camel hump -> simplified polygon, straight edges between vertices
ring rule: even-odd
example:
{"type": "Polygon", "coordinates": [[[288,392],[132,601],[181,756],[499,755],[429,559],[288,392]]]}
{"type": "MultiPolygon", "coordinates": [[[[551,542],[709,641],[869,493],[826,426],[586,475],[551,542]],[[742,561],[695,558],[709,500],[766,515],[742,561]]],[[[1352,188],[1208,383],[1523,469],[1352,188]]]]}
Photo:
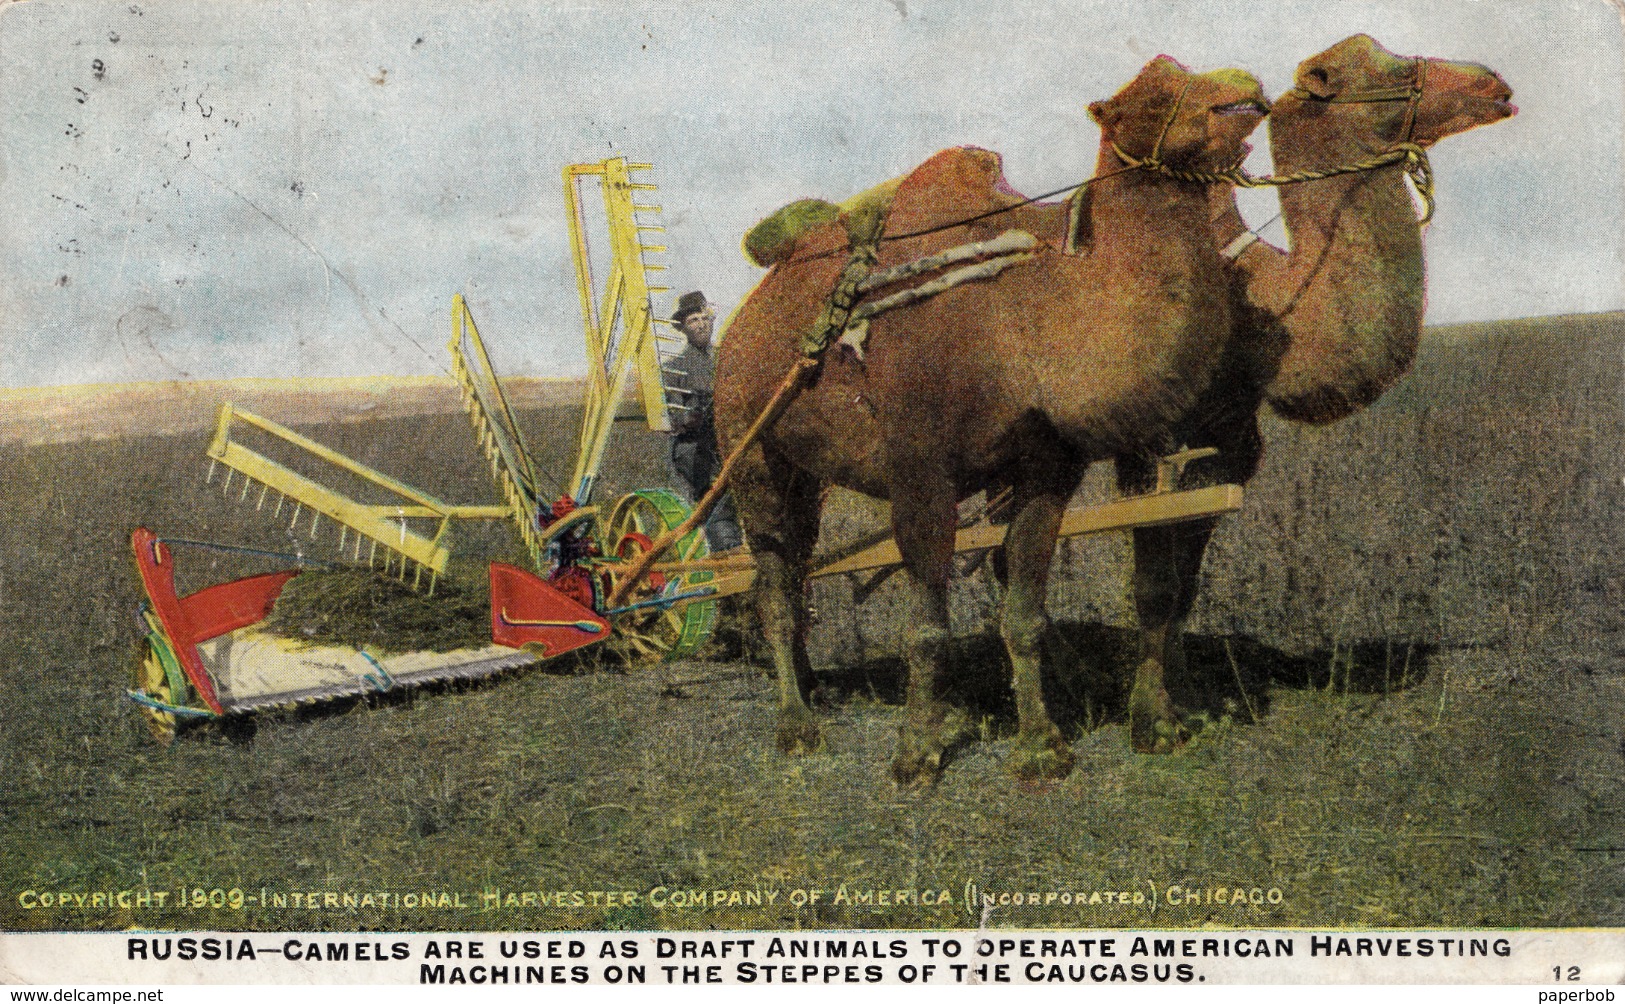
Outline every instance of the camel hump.
{"type": "Polygon", "coordinates": [[[1002,157],[994,151],[973,147],[943,149],[905,176],[888,180],[836,204],[817,198],[801,199],[778,209],[751,228],[743,240],[744,255],[755,265],[766,268],[786,259],[805,236],[837,221],[844,223],[849,241],[860,242],[873,232],[882,218],[889,232],[905,232],[957,221],[1022,202],[1021,196],[1010,188],[1002,174],[1002,157]]]}
{"type": "Polygon", "coordinates": [[[893,198],[887,226],[889,233],[910,232],[970,218],[979,214],[1012,206],[1022,200],[1005,181],[1002,170],[1002,157],[994,151],[973,147],[957,147],[940,151],[915,169],[901,181],[893,198]]]}
{"type": "Polygon", "coordinates": [[[847,240],[856,242],[867,238],[887,212],[896,191],[904,179],[894,178],[872,187],[837,204],[815,198],[802,199],[782,207],[752,227],[743,240],[744,255],[754,264],[765,268],[787,259],[800,241],[809,234],[838,221],[845,225],[847,240]]]}
{"type": "Polygon", "coordinates": [[[752,227],[744,236],[743,251],[748,260],[760,267],[767,268],[788,257],[799,239],[809,231],[837,220],[842,208],[822,199],[808,198],[791,203],[777,210],[752,227]]]}

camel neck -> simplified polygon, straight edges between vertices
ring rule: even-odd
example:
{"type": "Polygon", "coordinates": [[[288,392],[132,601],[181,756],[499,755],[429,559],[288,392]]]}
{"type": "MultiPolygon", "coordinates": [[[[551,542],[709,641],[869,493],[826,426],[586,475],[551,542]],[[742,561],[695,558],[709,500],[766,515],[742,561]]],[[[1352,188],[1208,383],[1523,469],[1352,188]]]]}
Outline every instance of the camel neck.
{"type": "Polygon", "coordinates": [[[1205,185],[1179,181],[1146,169],[1128,169],[1107,144],[1102,144],[1095,175],[1088,194],[1091,246],[1115,255],[1123,247],[1144,245],[1148,240],[1185,242],[1208,234],[1207,190],[1205,185]]]}
{"type": "MultiPolygon", "coordinates": [[[[1408,272],[1421,255],[1420,230],[1415,224],[1415,210],[1399,164],[1382,168],[1282,186],[1280,193],[1283,221],[1290,236],[1292,257],[1306,262],[1327,255],[1361,255],[1375,264],[1404,265],[1408,272]]],[[[1271,138],[1276,174],[1286,174],[1341,166],[1369,158],[1376,151],[1349,144],[1338,146],[1307,141],[1292,129],[1282,128],[1271,138]]],[[[1391,290],[1395,294],[1408,295],[1407,291],[1391,290]]]]}
{"type": "MultiPolygon", "coordinates": [[[[1316,423],[1343,417],[1372,402],[1411,367],[1420,333],[1424,287],[1420,230],[1402,169],[1398,165],[1285,186],[1280,193],[1283,219],[1289,238],[1290,253],[1249,280],[1248,299],[1282,322],[1289,344],[1266,394],[1279,413],[1316,423]]],[[[1272,124],[1272,147],[1277,174],[1339,166],[1361,160],[1377,150],[1330,136],[1321,122],[1297,124],[1290,113],[1272,124]]]]}

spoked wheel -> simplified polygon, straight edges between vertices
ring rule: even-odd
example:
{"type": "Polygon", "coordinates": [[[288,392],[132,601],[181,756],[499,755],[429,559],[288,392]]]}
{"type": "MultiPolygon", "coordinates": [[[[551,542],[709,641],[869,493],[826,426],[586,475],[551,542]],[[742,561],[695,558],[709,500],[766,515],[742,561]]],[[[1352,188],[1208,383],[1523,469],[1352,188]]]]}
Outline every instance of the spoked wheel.
{"type": "MultiPolygon", "coordinates": [[[[695,653],[711,635],[716,619],[716,600],[691,600],[668,606],[651,602],[701,591],[715,578],[711,571],[648,574],[626,599],[626,605],[650,604],[616,616],[613,622],[615,644],[631,662],[650,662],[682,658],[695,653]]],[[[665,489],[645,489],[624,496],[615,505],[604,528],[606,553],[616,560],[605,566],[612,580],[667,530],[682,524],[692,510],[677,494],[665,489]]],[[[661,558],[661,563],[702,558],[709,554],[702,528],[685,535],[661,558]]]]}
{"type": "MultiPolygon", "coordinates": [[[[133,672],[132,689],[136,694],[171,707],[183,705],[190,693],[181,670],[167,642],[160,634],[152,633],[140,642],[133,672]]],[[[144,703],[137,703],[149,731],[160,744],[166,746],[173,742],[178,728],[178,716],[173,712],[144,703]]]]}

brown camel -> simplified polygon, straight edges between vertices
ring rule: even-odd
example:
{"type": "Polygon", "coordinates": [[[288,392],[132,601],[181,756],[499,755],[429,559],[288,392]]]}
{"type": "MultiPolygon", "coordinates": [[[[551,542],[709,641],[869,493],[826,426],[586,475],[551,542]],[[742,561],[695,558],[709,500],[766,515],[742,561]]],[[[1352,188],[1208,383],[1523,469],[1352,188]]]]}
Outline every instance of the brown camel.
{"type": "MultiPolygon", "coordinates": [[[[1112,98],[1089,107],[1102,132],[1097,179],[1078,206],[1085,238],[1073,256],[1042,244],[1031,260],[989,281],[971,282],[872,320],[863,358],[839,345],[826,354],[816,378],[739,462],[734,490],[757,566],[759,608],[780,681],[778,742],[789,753],[816,750],[823,742],[805,698],[812,679],[805,648],[805,581],[826,485],[841,485],[891,502],[893,528],[916,612],[907,644],[908,694],[892,773],[901,784],[930,784],[940,775],[948,748],[964,734],[939,694],[949,633],[947,593],[958,502],[993,483],[1012,486],[1006,549],[1009,585],[1000,629],[1012,662],[1019,722],[1012,767],[1020,777],[1062,776],[1073,757],[1043,704],[1039,677],[1045,594],[1060,516],[1091,461],[1155,450],[1206,389],[1230,331],[1230,295],[1213,240],[1206,185],[1127,165],[1135,159],[1215,172],[1238,163],[1267,107],[1256,79],[1237,70],[1195,74],[1161,56],[1112,98]]],[[[846,261],[847,229],[827,224],[801,237],[735,313],[719,356],[716,410],[724,447],[738,440],[800,354],[801,336],[814,326],[846,261]]],[[[935,156],[892,191],[878,265],[887,266],[993,236],[1010,224],[998,217],[950,230],[920,233],[1014,201],[996,191],[998,158],[984,151],[949,150],[935,156]]]]}
{"type": "MultiPolygon", "coordinates": [[[[1263,401],[1289,419],[1322,424],[1350,415],[1374,401],[1408,371],[1417,349],[1424,304],[1424,267],[1420,227],[1400,164],[1285,186],[1279,191],[1291,252],[1254,242],[1236,260],[1234,332],[1214,381],[1161,445],[1217,446],[1219,455],[1190,465],[1186,481],[1245,483],[1257,472],[1263,449],[1256,417],[1263,401]]],[[[1426,148],[1444,137],[1512,116],[1511,90],[1494,72],[1475,64],[1395,57],[1366,35],[1356,35],[1299,64],[1293,90],[1275,102],[1270,118],[1271,150],[1278,175],[1350,165],[1409,143],[1426,148]]],[[[1134,531],[1134,588],[1143,649],[1130,701],[1131,733],[1136,749],[1156,752],[1176,745],[1181,735],[1163,684],[1165,670],[1178,673],[1184,664],[1181,631],[1194,601],[1202,559],[1216,524],[1212,520],[1134,531]]],[[[1149,490],[1155,473],[1143,454],[1121,454],[1117,460],[1119,486],[1127,494],[1149,490]]],[[[1228,186],[1214,190],[1220,247],[1247,233],[1228,186]]]]}

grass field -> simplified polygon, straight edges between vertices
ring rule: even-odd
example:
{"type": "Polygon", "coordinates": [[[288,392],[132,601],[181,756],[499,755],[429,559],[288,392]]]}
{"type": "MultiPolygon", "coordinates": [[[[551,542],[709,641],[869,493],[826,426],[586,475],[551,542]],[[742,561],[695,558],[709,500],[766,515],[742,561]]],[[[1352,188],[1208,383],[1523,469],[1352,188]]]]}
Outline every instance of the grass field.
{"type": "MultiPolygon", "coordinates": [[[[905,797],[887,779],[901,689],[899,593],[889,584],[855,607],[851,581],[819,583],[812,645],[830,754],[792,761],[772,750],[773,686],[745,631],[743,656],[630,669],[592,652],[483,683],[263,717],[251,733],[198,729],[159,749],[124,698],[141,594],[126,543],[131,527],[283,550],[282,531],[202,485],[204,432],[1,449],[0,674],[6,699],[0,749],[0,923],[5,930],[200,927],[232,929],[467,929],[670,928],[1275,926],[1581,926],[1625,924],[1625,565],[1621,565],[1625,315],[1599,315],[1430,330],[1413,377],[1366,414],[1323,430],[1269,422],[1265,467],[1211,549],[1190,639],[1192,674],[1175,695],[1208,723],[1183,750],[1160,758],[1131,754],[1122,712],[1131,637],[1123,538],[1078,539],[1064,546],[1055,582],[1052,699],[1078,754],[1078,770],[1059,786],[1018,786],[1002,767],[1013,725],[987,572],[955,585],[956,691],[985,737],[961,752],[934,794],[905,797]],[[974,892],[1040,894],[1038,903],[979,909],[974,892]],[[1232,904],[1219,889],[1260,890],[1257,903],[1232,904]],[[746,905],[715,905],[713,890],[737,891],[746,905]],[[120,908],[118,892],[166,896],[120,908]]],[[[435,414],[301,428],[318,439],[455,502],[486,499],[488,480],[461,417],[435,414]]],[[[661,441],[627,425],[612,450],[602,497],[665,481],[661,441]]],[[[524,413],[545,468],[560,469],[575,434],[573,414],[557,409],[524,413]]],[[[188,589],[265,569],[249,560],[187,553],[188,589]]],[[[826,539],[856,532],[876,519],[876,506],[840,497],[826,520],[826,539]]],[[[1104,472],[1094,472],[1084,494],[1105,495],[1104,472]]]]}

